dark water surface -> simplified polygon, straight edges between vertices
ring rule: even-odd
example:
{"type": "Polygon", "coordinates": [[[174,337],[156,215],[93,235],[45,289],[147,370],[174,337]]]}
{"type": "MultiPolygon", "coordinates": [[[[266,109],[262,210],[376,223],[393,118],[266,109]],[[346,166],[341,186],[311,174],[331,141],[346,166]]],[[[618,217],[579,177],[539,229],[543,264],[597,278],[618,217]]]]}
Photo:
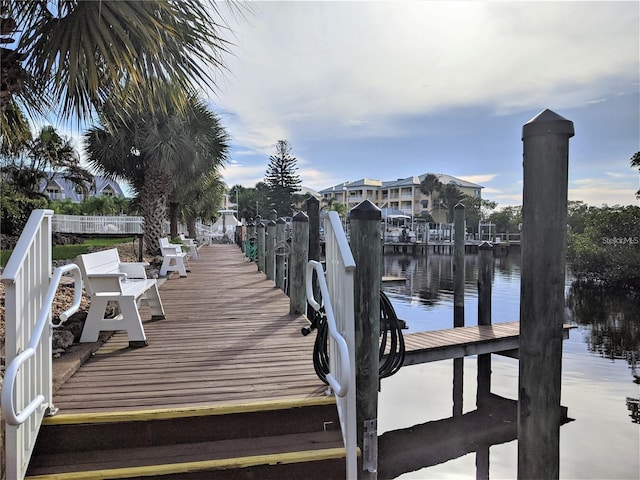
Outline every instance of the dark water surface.
{"type": "MultiPolygon", "coordinates": [[[[566,322],[577,325],[563,345],[562,388],[562,405],[568,407],[568,416],[573,420],[560,428],[560,477],[564,479],[640,479],[640,415],[637,406],[640,392],[640,303],[623,295],[604,294],[570,287],[571,279],[568,275],[566,294],[566,322]]],[[[378,434],[393,442],[397,452],[392,459],[380,458],[380,478],[446,479],[476,477],[476,454],[477,447],[466,445],[482,428],[468,415],[464,422],[435,422],[452,417],[453,360],[403,367],[395,376],[383,380],[379,403],[378,434]],[[441,449],[429,439],[435,437],[445,442],[441,449]]],[[[452,256],[431,254],[428,258],[396,255],[385,256],[385,275],[407,277],[407,284],[384,286],[399,317],[407,321],[410,332],[451,328],[453,320],[453,303],[452,256]]],[[[519,321],[520,254],[495,259],[493,278],[492,311],[493,323],[519,321]]],[[[493,433],[485,429],[491,444],[488,450],[490,479],[517,478],[517,442],[514,430],[493,433]]],[[[518,360],[492,355],[492,393],[516,400],[518,387],[518,360]]],[[[477,316],[477,254],[465,257],[465,325],[475,325],[477,316]]],[[[476,357],[467,357],[464,362],[464,414],[476,410],[476,357]]],[[[498,411],[507,412],[507,407],[497,406],[498,411]]]]}

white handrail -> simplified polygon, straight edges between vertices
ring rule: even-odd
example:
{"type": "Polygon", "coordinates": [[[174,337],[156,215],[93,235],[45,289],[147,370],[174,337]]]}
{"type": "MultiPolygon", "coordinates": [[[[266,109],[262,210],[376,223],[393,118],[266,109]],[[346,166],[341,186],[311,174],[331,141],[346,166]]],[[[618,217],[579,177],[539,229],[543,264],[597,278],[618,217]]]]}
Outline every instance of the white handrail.
{"type": "Polygon", "coordinates": [[[33,332],[26,349],[14,358],[6,368],[4,383],[0,400],[2,407],[2,414],[8,424],[13,426],[22,425],[29,417],[45,400],[44,395],[38,394],[20,413],[16,412],[14,400],[15,396],[15,385],[19,369],[37,352],[37,348],[41,341],[43,332],[49,321],[49,315],[53,300],[63,274],[73,271],[74,277],[74,297],[72,306],[60,315],[61,322],[65,321],[79,309],[82,296],[82,284],[81,273],[77,265],[72,264],[59,267],[55,270],[33,332]]]}
{"type": "Polygon", "coordinates": [[[339,353],[342,360],[341,365],[344,367],[339,371],[340,379],[337,381],[333,374],[327,373],[326,378],[337,397],[344,397],[348,393],[349,387],[350,370],[349,361],[349,352],[347,344],[344,338],[338,331],[333,310],[331,305],[329,293],[322,265],[318,261],[310,260],[307,265],[306,286],[307,297],[309,303],[316,311],[320,311],[321,305],[313,298],[313,270],[316,271],[318,282],[322,296],[330,335],[335,341],[339,349],[339,353]]]}

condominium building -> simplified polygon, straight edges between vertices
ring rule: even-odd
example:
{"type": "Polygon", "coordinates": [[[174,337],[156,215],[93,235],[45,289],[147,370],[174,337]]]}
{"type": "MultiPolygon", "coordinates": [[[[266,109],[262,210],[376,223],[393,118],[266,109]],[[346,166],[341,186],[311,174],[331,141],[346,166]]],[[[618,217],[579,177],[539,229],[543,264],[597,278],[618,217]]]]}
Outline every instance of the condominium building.
{"type": "MultiPolygon", "coordinates": [[[[442,208],[436,192],[430,195],[422,193],[420,186],[427,174],[389,181],[383,181],[365,178],[356,181],[346,182],[324,189],[319,192],[325,205],[336,203],[343,203],[348,210],[367,199],[382,209],[386,208],[395,210],[412,217],[418,217],[429,213],[436,222],[446,221],[446,211],[442,208]]],[[[465,195],[475,198],[481,197],[482,186],[445,174],[435,174],[442,185],[453,184],[465,195]]]]}

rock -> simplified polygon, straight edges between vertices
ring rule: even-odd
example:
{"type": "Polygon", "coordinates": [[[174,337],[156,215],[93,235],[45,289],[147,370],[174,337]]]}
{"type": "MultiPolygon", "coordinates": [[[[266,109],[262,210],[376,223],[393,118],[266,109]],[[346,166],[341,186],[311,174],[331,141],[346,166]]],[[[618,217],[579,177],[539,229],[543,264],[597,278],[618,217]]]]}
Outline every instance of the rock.
{"type": "Polygon", "coordinates": [[[68,348],[73,344],[74,338],[74,334],[67,330],[59,330],[54,330],[52,338],[52,349],[55,351],[62,349],[66,350],[68,348]]]}

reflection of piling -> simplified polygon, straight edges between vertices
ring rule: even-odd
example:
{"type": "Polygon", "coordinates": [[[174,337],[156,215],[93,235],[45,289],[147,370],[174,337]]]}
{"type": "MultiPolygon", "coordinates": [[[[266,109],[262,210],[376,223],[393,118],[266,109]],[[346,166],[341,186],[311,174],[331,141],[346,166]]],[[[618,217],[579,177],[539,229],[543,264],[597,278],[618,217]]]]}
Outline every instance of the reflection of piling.
{"type": "MultiPolygon", "coordinates": [[[[459,203],[454,208],[454,223],[455,227],[454,246],[453,271],[454,303],[454,310],[453,327],[464,327],[464,295],[465,263],[464,259],[465,245],[465,207],[459,203]]],[[[464,358],[455,358],[453,361],[454,365],[453,384],[453,416],[461,416],[463,413],[463,387],[464,365],[464,358]]]]}
{"type": "Polygon", "coordinates": [[[354,280],[355,355],[356,369],[356,399],[358,443],[362,453],[360,458],[359,479],[375,479],[377,467],[377,420],[379,377],[379,361],[378,356],[380,329],[380,288],[381,284],[380,267],[382,245],[379,239],[379,228],[382,211],[367,199],[350,211],[351,229],[350,243],[356,265],[354,280]]]}
{"type": "Polygon", "coordinates": [[[523,213],[520,321],[518,423],[518,478],[531,478],[542,479],[559,477],[559,430],[562,412],[560,404],[564,301],[567,209],[568,157],[569,138],[574,135],[573,123],[549,110],[545,110],[523,126],[523,213]]]}
{"type": "Polygon", "coordinates": [[[307,301],[306,294],[306,269],[308,260],[309,238],[309,220],[306,214],[302,212],[298,212],[292,219],[292,235],[290,261],[290,277],[289,281],[290,311],[291,314],[305,314],[307,301]]]}

